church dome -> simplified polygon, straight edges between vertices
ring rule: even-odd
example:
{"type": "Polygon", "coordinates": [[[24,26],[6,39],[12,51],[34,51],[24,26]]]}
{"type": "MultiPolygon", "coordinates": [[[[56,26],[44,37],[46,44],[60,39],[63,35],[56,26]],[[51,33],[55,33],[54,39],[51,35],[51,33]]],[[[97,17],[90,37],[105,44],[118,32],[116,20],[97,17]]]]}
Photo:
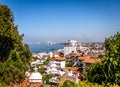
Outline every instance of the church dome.
{"type": "MultiPolygon", "coordinates": [[[[38,72],[36,71],[34,72],[30,75],[29,80],[31,82],[42,82],[42,75],[38,72]]],[[[36,70],[36,69],[35,68],[35,70],[36,70]]]]}
{"type": "Polygon", "coordinates": [[[42,76],[39,72],[35,72],[31,74],[30,79],[42,79],[42,76]]]}

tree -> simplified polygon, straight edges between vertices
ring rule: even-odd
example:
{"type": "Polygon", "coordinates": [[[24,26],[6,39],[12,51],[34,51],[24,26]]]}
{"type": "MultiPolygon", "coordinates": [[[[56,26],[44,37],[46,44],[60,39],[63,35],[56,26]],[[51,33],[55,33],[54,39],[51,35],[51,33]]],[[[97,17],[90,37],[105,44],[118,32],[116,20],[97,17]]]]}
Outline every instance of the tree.
{"type": "Polygon", "coordinates": [[[112,83],[119,84],[120,86],[120,32],[117,32],[114,36],[110,36],[112,37],[106,39],[104,43],[104,45],[106,49],[105,54],[102,59],[102,62],[97,64],[93,64],[89,69],[87,73],[87,77],[89,81],[93,82],[102,83],[102,82],[106,83],[110,83],[114,84],[112,83]]]}
{"type": "Polygon", "coordinates": [[[27,70],[29,65],[31,54],[31,53],[28,46],[27,45],[22,43],[22,41],[23,35],[19,35],[18,28],[19,27],[15,26],[14,22],[14,18],[13,14],[10,10],[6,5],[0,5],[0,83],[8,84],[13,85],[15,83],[21,82],[23,80],[25,71],[27,70]]]}
{"type": "Polygon", "coordinates": [[[19,35],[18,31],[17,30],[17,26],[15,26],[13,21],[14,19],[13,15],[9,8],[5,5],[0,5],[0,61],[4,61],[2,62],[6,61],[6,58],[8,58],[9,54],[12,49],[14,49],[17,44],[21,43],[22,39],[22,36],[24,35],[19,35]]]}

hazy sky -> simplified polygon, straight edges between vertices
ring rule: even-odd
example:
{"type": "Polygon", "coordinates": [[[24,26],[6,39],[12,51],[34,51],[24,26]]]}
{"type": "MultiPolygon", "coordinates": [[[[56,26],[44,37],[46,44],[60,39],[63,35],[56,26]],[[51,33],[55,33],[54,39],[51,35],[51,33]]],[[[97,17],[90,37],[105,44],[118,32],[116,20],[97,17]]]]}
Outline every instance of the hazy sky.
{"type": "Polygon", "coordinates": [[[115,34],[118,30],[120,33],[120,0],[0,0],[0,3],[5,4],[7,4],[11,10],[14,14],[15,20],[15,24],[18,25],[18,29],[20,33],[20,34],[24,33],[24,41],[55,41],[59,42],[66,41],[69,39],[74,39],[79,41],[80,42],[85,42],[100,41],[98,42],[104,41],[105,37],[108,37],[115,34]]]}

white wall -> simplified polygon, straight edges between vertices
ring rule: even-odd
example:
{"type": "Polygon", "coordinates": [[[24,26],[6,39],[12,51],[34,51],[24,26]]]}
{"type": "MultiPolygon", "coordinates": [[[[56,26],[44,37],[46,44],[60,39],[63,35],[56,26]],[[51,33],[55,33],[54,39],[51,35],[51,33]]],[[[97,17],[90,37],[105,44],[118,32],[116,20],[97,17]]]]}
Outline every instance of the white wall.
{"type": "Polygon", "coordinates": [[[76,54],[77,50],[76,52],[76,46],[71,46],[73,47],[64,47],[64,56],[68,55],[73,52],[71,51],[74,51],[76,54]]]}
{"type": "Polygon", "coordinates": [[[50,64],[54,64],[52,63],[60,64],[60,68],[65,68],[65,63],[67,62],[63,61],[57,61],[53,60],[48,63],[50,64]]]}
{"type": "Polygon", "coordinates": [[[63,68],[65,68],[65,61],[61,61],[60,67],[63,68]]]}

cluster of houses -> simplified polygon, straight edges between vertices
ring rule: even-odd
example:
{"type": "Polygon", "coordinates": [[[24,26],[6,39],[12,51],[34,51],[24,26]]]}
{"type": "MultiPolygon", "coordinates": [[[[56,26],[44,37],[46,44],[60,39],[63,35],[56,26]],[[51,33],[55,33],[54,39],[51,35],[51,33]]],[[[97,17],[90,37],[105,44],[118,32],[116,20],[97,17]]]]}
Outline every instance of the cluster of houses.
{"type": "Polygon", "coordinates": [[[45,83],[43,80],[43,75],[37,70],[40,68],[44,68],[45,72],[45,74],[50,74],[54,75],[53,77],[49,79],[49,82],[52,83],[57,84],[61,82],[63,83],[64,81],[69,80],[73,82],[77,83],[81,80],[78,78],[81,73],[85,72],[85,66],[88,66],[92,64],[92,63],[96,63],[101,62],[99,55],[100,55],[104,52],[101,46],[97,45],[96,44],[93,50],[92,47],[88,47],[78,46],[78,45],[77,41],[73,40],[69,40],[66,44],[65,42],[64,50],[60,50],[51,52],[49,53],[43,53],[33,54],[33,58],[30,65],[32,67],[34,67],[34,71],[32,72],[28,70],[25,74],[26,79],[22,85],[28,85],[23,87],[41,87],[39,86],[45,83]],[[70,62],[74,63],[73,64],[72,66],[68,67],[66,67],[66,64],[70,62]],[[60,57],[59,54],[60,52],[64,53],[64,57],[60,57]],[[48,58],[50,59],[46,66],[44,63],[48,58]],[[78,50],[82,51],[79,54],[78,50]],[[81,66],[77,66],[80,64],[81,64],[81,66]],[[38,65],[39,67],[37,67],[38,65]]]}

